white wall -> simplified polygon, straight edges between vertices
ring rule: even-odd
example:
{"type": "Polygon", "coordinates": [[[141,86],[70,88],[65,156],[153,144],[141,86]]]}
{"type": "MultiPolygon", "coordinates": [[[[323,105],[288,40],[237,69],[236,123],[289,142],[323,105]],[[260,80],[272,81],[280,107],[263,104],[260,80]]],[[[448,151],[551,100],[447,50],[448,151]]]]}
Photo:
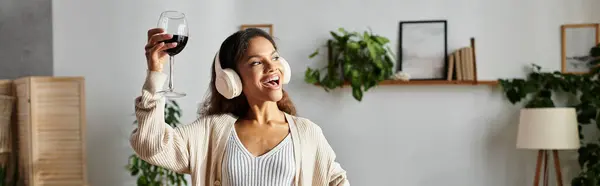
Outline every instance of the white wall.
{"type": "Polygon", "coordinates": [[[54,68],[57,76],[85,76],[87,85],[88,163],[91,185],[98,186],[126,186],[135,185],[135,181],[124,168],[127,162],[127,157],[133,153],[127,139],[133,128],[132,123],[135,119],[133,107],[134,98],[140,94],[146,71],[144,52],[147,30],[156,26],[160,12],[169,9],[179,10],[186,13],[189,22],[190,40],[186,48],[176,59],[175,88],[186,92],[190,95],[180,100],[185,116],[183,121],[191,121],[195,115],[196,103],[206,91],[209,78],[207,74],[210,63],[221,42],[227,35],[235,30],[236,26],[232,24],[235,17],[233,1],[222,0],[214,1],[185,1],[131,0],[125,1],[113,0],[93,1],[71,0],[53,1],[55,63],[54,68]]]}
{"type": "MultiPolygon", "coordinates": [[[[592,11],[592,20],[594,20],[596,22],[600,22],[600,11],[596,11],[592,10],[591,13],[592,11]]],[[[593,3],[591,7],[589,8],[596,7],[600,7],[600,1],[594,1],[591,3],[593,3]]]]}
{"type": "MultiPolygon", "coordinates": [[[[166,9],[175,9],[187,12],[192,36],[187,49],[177,58],[175,87],[190,94],[179,100],[185,112],[184,121],[193,121],[196,104],[205,93],[209,79],[210,62],[221,41],[241,24],[272,23],[279,46],[295,73],[288,89],[302,116],[312,119],[321,126],[336,152],[343,167],[347,169],[353,185],[414,185],[489,186],[528,185],[532,181],[535,152],[515,149],[517,107],[509,105],[498,90],[485,86],[383,86],[366,93],[362,103],[355,102],[348,88],[326,94],[321,88],[303,83],[303,77],[306,67],[320,64],[306,57],[329,37],[328,32],[339,27],[361,31],[370,27],[377,33],[392,39],[393,48],[397,48],[398,22],[402,20],[447,19],[449,24],[449,50],[468,45],[470,36],[477,40],[479,78],[486,79],[524,77],[523,67],[535,62],[550,70],[560,69],[559,25],[565,23],[574,23],[600,20],[600,16],[592,12],[592,0],[574,2],[566,0],[532,1],[506,0],[408,0],[394,1],[372,0],[319,1],[231,0],[196,1],[188,0],[168,1],[88,1],[62,0],[53,2],[54,30],[54,74],[61,76],[85,76],[87,80],[88,116],[88,150],[91,185],[131,185],[133,180],[123,168],[131,151],[127,139],[132,128],[133,98],[139,94],[145,71],[143,48],[147,29],[154,26],[159,12],[166,9]]],[[[576,171],[574,153],[562,153],[566,183],[576,171]]]]}

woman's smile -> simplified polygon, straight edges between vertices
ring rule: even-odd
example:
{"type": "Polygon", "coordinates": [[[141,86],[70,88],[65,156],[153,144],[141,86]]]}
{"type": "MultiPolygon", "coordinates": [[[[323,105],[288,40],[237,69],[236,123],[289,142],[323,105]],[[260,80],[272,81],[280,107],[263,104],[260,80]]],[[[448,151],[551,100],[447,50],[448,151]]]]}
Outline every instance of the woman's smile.
{"type": "Polygon", "coordinates": [[[261,82],[263,86],[269,89],[278,90],[281,88],[281,79],[279,74],[277,73],[273,73],[275,74],[268,75],[261,79],[261,82]]]}

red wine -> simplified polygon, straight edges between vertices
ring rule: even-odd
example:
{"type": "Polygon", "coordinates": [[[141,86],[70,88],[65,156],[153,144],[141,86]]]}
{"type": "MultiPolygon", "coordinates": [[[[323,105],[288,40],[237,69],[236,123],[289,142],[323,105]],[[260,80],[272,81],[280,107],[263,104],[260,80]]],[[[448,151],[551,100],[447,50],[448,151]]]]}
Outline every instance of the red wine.
{"type": "Polygon", "coordinates": [[[175,42],[177,42],[177,44],[174,48],[168,49],[165,51],[171,56],[172,56],[176,55],[182,51],[185,47],[187,43],[188,39],[188,36],[179,35],[175,35],[175,33],[172,38],[173,39],[165,40],[165,44],[175,42]]]}

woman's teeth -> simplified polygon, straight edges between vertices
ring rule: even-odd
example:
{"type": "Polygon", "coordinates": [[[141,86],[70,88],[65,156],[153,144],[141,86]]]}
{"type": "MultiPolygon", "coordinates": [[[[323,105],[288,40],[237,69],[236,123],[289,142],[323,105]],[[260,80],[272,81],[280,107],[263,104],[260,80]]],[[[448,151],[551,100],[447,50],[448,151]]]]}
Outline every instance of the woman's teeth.
{"type": "Polygon", "coordinates": [[[280,77],[279,79],[279,76],[274,76],[270,78],[263,82],[264,83],[271,86],[275,86],[278,85],[280,77]]]}

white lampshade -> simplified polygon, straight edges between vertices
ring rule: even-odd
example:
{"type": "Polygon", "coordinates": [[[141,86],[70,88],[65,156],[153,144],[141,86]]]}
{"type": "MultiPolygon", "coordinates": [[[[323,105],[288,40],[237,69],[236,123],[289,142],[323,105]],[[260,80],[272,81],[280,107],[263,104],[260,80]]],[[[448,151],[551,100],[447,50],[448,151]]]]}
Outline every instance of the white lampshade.
{"type": "Polygon", "coordinates": [[[573,149],[578,149],[580,145],[578,130],[578,126],[576,110],[573,108],[526,108],[528,109],[521,109],[516,146],[521,149],[538,149],[550,150],[573,149]]]}

